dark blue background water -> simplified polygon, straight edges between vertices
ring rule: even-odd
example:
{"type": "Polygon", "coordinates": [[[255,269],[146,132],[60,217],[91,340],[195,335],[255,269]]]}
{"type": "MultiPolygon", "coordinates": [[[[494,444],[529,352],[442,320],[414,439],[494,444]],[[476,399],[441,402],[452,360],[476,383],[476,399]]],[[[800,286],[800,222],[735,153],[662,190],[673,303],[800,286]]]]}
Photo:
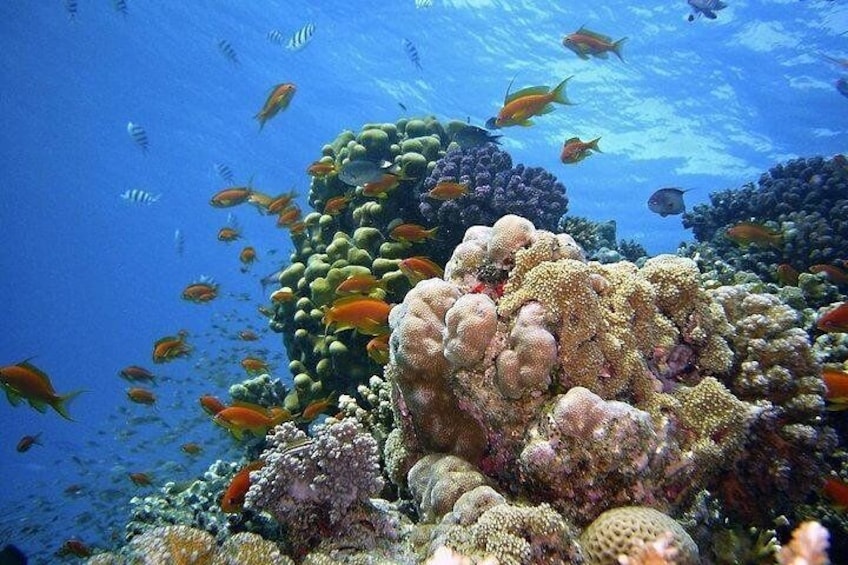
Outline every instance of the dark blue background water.
{"type": "Polygon", "coordinates": [[[224,185],[212,164],[227,163],[239,181],[270,193],[309,188],[304,169],[341,130],[402,117],[401,102],[412,114],[482,123],[498,110],[510,78],[518,86],[555,84],[569,75],[568,95],[575,104],[538,119],[535,127],[507,129],[504,144],[516,162],[548,168],[566,184],[573,214],[617,221],[620,237],[637,239],[653,253],[668,252],[689,236],[677,217],[659,218],[645,208],[646,197],[663,185],[696,189],[686,195],[690,207],[714,190],[740,186],[783,159],[845,151],[848,102],[832,85],[844,70],[820,56],[848,57],[848,18],[843,4],[823,1],[735,2],[714,21],[686,22],[686,2],[507,2],[482,0],[438,2],[430,9],[416,9],[413,0],[382,2],[129,2],[126,16],[116,13],[111,2],[79,0],[74,18],[60,1],[0,3],[0,235],[1,366],[29,358],[50,375],[58,391],[87,390],[69,408],[76,422],[0,402],[0,545],[11,541],[46,560],[71,535],[102,548],[121,540],[129,497],[150,491],[131,485],[127,472],[151,471],[157,483],[192,478],[217,457],[238,458],[238,447],[198,409],[197,396],[207,391],[226,398],[226,386],[245,378],[237,362],[249,351],[267,355],[281,377],[289,377],[279,337],[265,332],[261,341],[248,345],[233,338],[240,329],[265,330],[255,307],[266,300],[257,279],[285,264],[291,245],[287,234],[249,208],[234,211],[260,260],[248,274],[239,272],[238,244],[227,246],[214,239],[228,214],[207,205],[210,196],[224,185]],[[128,403],[118,371],[129,363],[148,366],[154,340],[186,328],[193,356],[155,369],[160,378],[156,408],[128,403]],[[626,40],[622,60],[582,60],[560,46],[561,37],[582,25],[626,40]],[[259,129],[254,117],[271,87],[280,82],[296,82],[298,91],[289,109],[259,129]],[[600,153],[573,167],[558,161],[564,138],[602,136],[600,153]],[[221,298],[199,306],[179,300],[183,287],[204,274],[221,284],[221,298]],[[276,28],[286,36],[311,21],[318,31],[306,49],[294,53],[268,41],[266,34],[276,28]],[[118,196],[132,187],[163,195],[151,206],[128,203],[118,196]],[[145,127],[151,145],[145,155],[126,133],[129,120],[145,127]],[[43,444],[20,455],[14,448],[21,435],[40,433],[43,444]],[[417,45],[423,70],[415,69],[401,46],[405,37],[417,45]],[[233,66],[216,47],[223,38],[231,43],[241,63],[233,66]],[[206,451],[194,459],[179,451],[185,441],[201,442],[206,451]],[[175,251],[175,229],[185,237],[184,254],[175,251]]]}

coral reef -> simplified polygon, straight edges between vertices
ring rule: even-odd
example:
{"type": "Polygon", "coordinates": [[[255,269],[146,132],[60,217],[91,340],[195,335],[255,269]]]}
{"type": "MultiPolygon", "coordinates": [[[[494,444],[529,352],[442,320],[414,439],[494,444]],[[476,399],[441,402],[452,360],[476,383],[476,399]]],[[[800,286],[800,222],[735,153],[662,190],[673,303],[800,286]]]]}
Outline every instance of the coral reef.
{"type": "Polygon", "coordinates": [[[821,264],[842,267],[843,251],[848,245],[848,200],[845,196],[848,185],[848,173],[841,158],[814,157],[806,159],[796,159],[777,165],[761,176],[756,184],[750,183],[738,190],[724,190],[710,194],[710,203],[697,205],[683,216],[683,226],[692,229],[695,237],[700,243],[709,243],[735,270],[755,272],[762,280],[777,280],[776,267],[783,262],[801,272],[807,271],[811,266],[821,264]],[[753,244],[741,249],[724,236],[726,229],[738,223],[751,221],[761,223],[782,233],[782,244],[777,247],[753,244]]]}
{"type": "Polygon", "coordinates": [[[510,155],[492,142],[482,146],[463,149],[453,149],[437,162],[418,192],[420,214],[430,225],[441,225],[437,256],[447,258],[453,249],[461,240],[466,229],[474,225],[490,225],[503,216],[509,214],[519,215],[528,219],[541,229],[554,230],[558,219],[567,212],[568,202],[564,186],[550,173],[541,168],[518,165],[514,167],[510,155]],[[466,185],[467,193],[460,199],[442,201],[431,198],[427,195],[438,183],[445,181],[457,182],[466,185]]]}
{"type": "Polygon", "coordinates": [[[616,222],[612,220],[597,222],[584,217],[569,215],[564,215],[558,221],[556,231],[570,234],[583,249],[587,258],[603,263],[611,263],[623,260],[634,262],[647,257],[647,252],[643,246],[634,240],[625,240],[617,241],[616,232],[616,222]]]}
{"type": "MultiPolygon", "coordinates": [[[[821,424],[823,390],[809,343],[792,312],[775,297],[739,287],[709,291],[702,288],[698,269],[692,260],[668,255],[649,259],[641,269],[626,261],[610,265],[584,261],[579,247],[567,235],[538,230],[528,220],[507,215],[490,227],[471,227],[446,267],[444,278],[420,282],[390,314],[391,350],[384,377],[395,386],[392,395],[397,423],[384,448],[387,471],[394,482],[405,485],[408,473],[427,454],[451,454],[474,466],[490,486],[507,495],[548,504],[578,525],[586,525],[608,508],[625,505],[648,505],[675,515],[684,511],[701,489],[723,487],[722,500],[732,503],[732,486],[762,500],[761,488],[773,488],[769,504],[759,503],[755,519],[766,519],[815,487],[814,474],[824,471],[823,454],[832,444],[832,433],[821,424]],[[775,468],[754,483],[754,469],[779,447],[775,468]]],[[[442,492],[441,487],[421,487],[416,477],[415,492],[442,492]]],[[[423,514],[433,518],[431,494],[423,514]]]]}
{"type": "Polygon", "coordinates": [[[202,530],[182,525],[156,527],[133,539],[122,553],[104,553],[91,558],[87,563],[95,565],[171,565],[175,564],[194,565],[294,565],[293,561],[282,553],[276,544],[252,533],[243,532],[227,538],[219,548],[213,536],[202,530]]]}
{"type": "Polygon", "coordinates": [[[292,423],[285,423],[275,428],[268,438],[268,446],[261,456],[266,464],[259,470],[251,473],[251,485],[244,504],[247,509],[268,511],[284,527],[297,552],[301,552],[320,543],[323,537],[332,536],[334,540],[349,536],[348,547],[358,547],[354,539],[379,537],[372,531],[365,535],[360,531],[375,512],[369,505],[369,498],[377,495],[383,487],[376,441],[368,434],[361,431],[354,421],[347,419],[320,427],[311,440],[292,423]]]}

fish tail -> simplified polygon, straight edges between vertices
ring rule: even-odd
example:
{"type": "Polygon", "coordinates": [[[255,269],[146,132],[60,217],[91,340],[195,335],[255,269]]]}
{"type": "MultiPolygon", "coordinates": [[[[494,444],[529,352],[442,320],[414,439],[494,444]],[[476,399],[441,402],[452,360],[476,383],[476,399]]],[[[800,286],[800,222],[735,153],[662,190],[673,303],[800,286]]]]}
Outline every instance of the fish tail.
{"type": "Polygon", "coordinates": [[[598,143],[601,138],[602,137],[598,137],[590,142],[588,147],[597,152],[602,153],[598,145],[598,143]]]}
{"type": "Polygon", "coordinates": [[[73,421],[68,412],[68,404],[82,393],[88,391],[81,390],[74,391],[65,395],[60,396],[50,404],[61,416],[70,421],[73,421]]]}
{"type": "Polygon", "coordinates": [[[565,88],[567,83],[572,77],[568,77],[556,86],[552,92],[552,102],[556,102],[561,104],[570,105],[572,104],[568,99],[565,92],[565,88]]]}
{"type": "Polygon", "coordinates": [[[623,43],[629,38],[625,37],[613,43],[611,50],[622,62],[624,61],[621,50],[623,43]]]}

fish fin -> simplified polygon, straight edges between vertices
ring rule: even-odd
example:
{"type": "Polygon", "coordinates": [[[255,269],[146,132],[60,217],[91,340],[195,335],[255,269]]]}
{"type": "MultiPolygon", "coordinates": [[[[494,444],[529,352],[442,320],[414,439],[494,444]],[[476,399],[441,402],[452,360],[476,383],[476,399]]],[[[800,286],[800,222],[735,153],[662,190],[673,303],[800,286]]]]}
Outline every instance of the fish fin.
{"type": "Polygon", "coordinates": [[[589,142],[589,148],[597,152],[602,153],[598,146],[598,143],[601,138],[602,137],[599,137],[589,142]]]}
{"type": "Polygon", "coordinates": [[[82,393],[88,391],[78,390],[64,395],[60,396],[50,403],[50,404],[61,416],[70,421],[74,421],[70,416],[67,408],[69,403],[82,393]]]}
{"type": "Polygon", "coordinates": [[[560,83],[556,86],[552,92],[552,102],[556,102],[562,104],[569,105],[573,105],[568,99],[565,92],[566,83],[574,76],[570,76],[565,79],[560,83]]]}
{"type": "Polygon", "coordinates": [[[551,104],[548,104],[542,108],[538,113],[538,115],[543,115],[551,113],[555,111],[555,107],[551,104]]]}
{"type": "Polygon", "coordinates": [[[21,395],[20,395],[15,392],[10,388],[4,386],[4,390],[9,403],[13,406],[17,406],[21,404],[22,399],[21,395]]]}
{"type": "Polygon", "coordinates": [[[605,51],[599,51],[601,52],[594,53],[594,56],[601,59],[608,59],[608,53],[605,51]]]}
{"type": "Polygon", "coordinates": [[[255,426],[248,429],[254,437],[259,438],[263,438],[267,435],[268,431],[268,426],[255,426]]]}
{"type": "Polygon", "coordinates": [[[240,441],[242,440],[244,436],[243,431],[239,428],[235,426],[233,426],[228,428],[229,431],[233,436],[236,440],[240,441]]]}
{"type": "Polygon", "coordinates": [[[546,86],[533,86],[531,87],[527,87],[517,91],[510,95],[508,97],[505,101],[505,105],[519,98],[527,96],[542,95],[546,94],[550,92],[550,88],[546,86]]]}
{"type": "Polygon", "coordinates": [[[619,59],[623,62],[624,61],[621,50],[623,43],[629,38],[625,37],[613,43],[611,51],[616,54],[619,59]]]}
{"type": "Polygon", "coordinates": [[[27,400],[30,406],[36,410],[42,413],[46,413],[47,404],[45,401],[36,399],[28,398],[27,400]]]}

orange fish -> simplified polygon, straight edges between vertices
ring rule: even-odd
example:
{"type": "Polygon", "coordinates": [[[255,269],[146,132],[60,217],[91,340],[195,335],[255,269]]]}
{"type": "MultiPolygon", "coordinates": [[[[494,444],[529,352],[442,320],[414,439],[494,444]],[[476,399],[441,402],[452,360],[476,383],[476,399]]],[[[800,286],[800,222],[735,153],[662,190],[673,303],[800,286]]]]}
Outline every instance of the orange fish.
{"type": "Polygon", "coordinates": [[[186,330],[182,330],[175,336],[168,336],[161,338],[155,342],[152,355],[154,363],[161,363],[168,362],[179,357],[189,356],[191,350],[185,341],[187,334],[186,330]]]}
{"type": "Polygon", "coordinates": [[[352,195],[344,195],[336,196],[327,200],[324,206],[323,214],[338,215],[344,210],[352,199],[352,195]]]}
{"type": "Polygon", "coordinates": [[[238,338],[243,341],[257,341],[259,338],[257,334],[251,330],[240,330],[238,333],[238,338]]]}
{"type": "Polygon", "coordinates": [[[826,264],[817,264],[809,267],[809,271],[814,274],[823,273],[830,282],[839,285],[844,285],[848,284],[848,273],[835,266],[826,264]]]}
{"type": "Polygon", "coordinates": [[[824,332],[844,332],[848,333],[848,301],[833,309],[827,312],[818,319],[817,328],[824,332]]]}
{"type": "Polygon", "coordinates": [[[826,387],[826,399],[834,404],[828,406],[828,410],[839,411],[848,409],[848,373],[840,369],[825,367],[822,371],[822,377],[826,387]]]}
{"type": "Polygon", "coordinates": [[[465,183],[461,183],[450,181],[441,181],[434,186],[427,194],[428,197],[438,200],[445,201],[455,199],[465,195],[468,191],[468,185],[465,183]]]}
{"type": "Polygon", "coordinates": [[[152,405],[157,401],[152,391],[139,387],[133,387],[127,391],[127,396],[131,401],[139,404],[152,405]]]}
{"type": "Polygon", "coordinates": [[[213,421],[226,429],[238,440],[243,440],[244,432],[248,431],[257,438],[262,438],[267,434],[269,429],[289,419],[290,415],[286,412],[281,410],[274,411],[271,415],[267,415],[253,409],[241,406],[229,406],[220,411],[213,417],[213,421]]]}
{"type": "Polygon", "coordinates": [[[783,242],[783,234],[758,223],[750,222],[741,222],[727,229],[725,235],[733,241],[744,248],[753,243],[755,243],[760,246],[769,246],[779,248],[783,242]]]}
{"type": "Polygon", "coordinates": [[[214,299],[218,296],[218,285],[214,283],[211,279],[202,276],[201,279],[188,285],[183,291],[181,296],[184,300],[196,303],[207,303],[214,299]]]}
{"type": "Polygon", "coordinates": [[[137,486],[147,486],[151,485],[153,480],[151,475],[147,473],[143,472],[133,472],[128,474],[131,481],[137,486]]]}
{"type": "Polygon", "coordinates": [[[40,412],[44,413],[48,405],[64,418],[72,420],[67,410],[68,403],[84,391],[76,391],[63,395],[57,394],[47,374],[25,360],[15,365],[0,367],[0,385],[4,390],[9,401],[13,406],[17,406],[24,398],[34,408],[40,412]]]}
{"type": "Polygon", "coordinates": [[[39,433],[33,436],[27,434],[21,438],[16,446],[16,452],[23,453],[27,451],[34,445],[43,445],[39,440],[41,433],[39,433]]]}
{"type": "Polygon", "coordinates": [[[848,485],[842,480],[838,478],[828,477],[825,481],[823,492],[826,496],[834,502],[835,506],[846,508],[848,508],[848,485]]]}
{"type": "Polygon", "coordinates": [[[260,132],[264,126],[265,122],[273,117],[278,113],[287,108],[296,91],[296,86],[291,83],[282,83],[273,87],[262,108],[254,117],[260,122],[260,132]]]}
{"type": "Polygon", "coordinates": [[[235,228],[229,226],[220,228],[217,235],[217,240],[227,243],[237,240],[241,237],[239,230],[235,228]]]}
{"type": "Polygon", "coordinates": [[[119,374],[123,378],[131,382],[154,382],[155,376],[150,371],[140,366],[130,365],[121,370],[119,374]]]}
{"type": "Polygon", "coordinates": [[[276,290],[270,294],[270,299],[273,303],[278,304],[289,302],[296,297],[295,293],[288,287],[284,287],[276,290]]]}
{"type": "Polygon", "coordinates": [[[334,333],[349,329],[355,329],[361,333],[374,336],[388,332],[388,316],[392,306],[382,300],[360,295],[353,295],[340,298],[334,301],[331,307],[326,309],[322,320],[327,330],[331,325],[335,326],[334,333]]]}
{"type": "Polygon", "coordinates": [[[301,211],[299,207],[295,205],[293,205],[280,212],[277,219],[277,227],[287,227],[300,220],[301,216],[301,211]]]}
{"type": "Polygon", "coordinates": [[[93,553],[92,549],[86,544],[80,540],[75,538],[72,538],[65,541],[59,549],[57,550],[56,555],[60,557],[64,557],[68,556],[84,558],[91,557],[93,553]]]}
{"type": "Polygon", "coordinates": [[[220,505],[223,512],[228,513],[236,513],[241,511],[245,502],[245,498],[250,486],[250,481],[249,476],[250,472],[261,469],[264,466],[265,462],[261,460],[251,461],[235,474],[221,499],[220,505]]]}
{"type": "Polygon", "coordinates": [[[252,264],[257,260],[257,254],[255,249],[251,246],[245,246],[241,251],[239,255],[239,260],[243,265],[240,269],[243,273],[247,271],[252,264]]]}
{"type": "Polygon", "coordinates": [[[399,264],[399,268],[413,286],[419,282],[431,278],[441,278],[444,274],[443,269],[427,257],[419,256],[414,256],[402,260],[399,264]]]}
{"type": "Polygon", "coordinates": [[[318,178],[323,178],[337,172],[337,171],[334,161],[326,161],[320,160],[314,162],[307,167],[306,172],[309,175],[318,178]]]}
{"type": "Polygon", "coordinates": [[[352,275],[347,278],[338,285],[335,290],[336,294],[367,294],[378,288],[385,288],[385,284],[382,280],[378,280],[375,276],[369,273],[369,274],[352,275]]]}
{"type": "Polygon", "coordinates": [[[243,368],[250,374],[260,374],[269,372],[270,368],[266,361],[253,357],[246,357],[239,362],[243,368]]]}
{"type": "Polygon", "coordinates": [[[366,352],[370,359],[379,365],[386,365],[389,360],[389,333],[372,338],[366,345],[366,352]]]}
{"type": "Polygon", "coordinates": [[[210,203],[213,207],[223,208],[232,207],[243,203],[247,201],[251,194],[252,190],[246,187],[228,187],[218,192],[211,198],[210,203]]]}
{"type": "Polygon", "coordinates": [[[401,224],[391,230],[390,237],[395,240],[403,242],[416,243],[429,239],[433,239],[439,226],[429,229],[429,230],[420,225],[414,224],[401,224]]]}
{"type": "Polygon", "coordinates": [[[278,214],[288,207],[291,202],[298,194],[294,191],[289,191],[291,192],[281,194],[273,199],[267,206],[267,212],[270,214],[278,214]]]}
{"type": "Polygon", "coordinates": [[[591,31],[581,26],[576,32],[566,35],[562,41],[563,46],[577,54],[580,58],[585,60],[592,56],[603,59],[607,58],[609,52],[614,53],[622,62],[621,48],[623,43],[627,38],[623,38],[613,43],[610,37],[596,32],[591,31]]]}
{"type": "Polygon", "coordinates": [[[323,413],[335,406],[335,392],[329,394],[326,398],[315,400],[309,403],[303,410],[298,420],[300,423],[309,423],[323,413]]]}
{"type": "Polygon", "coordinates": [[[510,95],[507,91],[503,106],[494,121],[495,127],[504,127],[516,125],[525,126],[530,126],[534,123],[529,118],[549,113],[554,110],[553,103],[571,105],[565,94],[565,87],[567,82],[572,77],[568,77],[560,83],[552,90],[546,86],[528,87],[510,95]]]}
{"type": "Polygon", "coordinates": [[[288,225],[288,227],[290,234],[295,235],[303,234],[307,228],[307,224],[302,221],[298,221],[288,225]]]}
{"type": "Polygon", "coordinates": [[[373,197],[386,198],[388,192],[395,188],[399,185],[401,179],[398,175],[390,173],[384,173],[380,179],[372,182],[368,182],[364,184],[362,193],[364,196],[373,197]]]}
{"type": "Polygon", "coordinates": [[[564,142],[560,157],[561,161],[565,164],[572,164],[580,162],[594,152],[601,152],[598,146],[599,137],[591,141],[585,142],[581,141],[578,137],[573,137],[568,139],[564,142]]]}
{"type": "Polygon", "coordinates": [[[196,455],[202,452],[202,447],[198,444],[194,442],[189,442],[181,445],[180,448],[182,451],[190,455],[196,455]]]}
{"type": "Polygon", "coordinates": [[[794,267],[787,263],[781,263],[776,267],[777,276],[776,274],[777,279],[781,284],[789,286],[797,286],[800,274],[794,267]]]}
{"type": "Polygon", "coordinates": [[[202,395],[199,400],[200,404],[204,411],[213,416],[225,408],[225,406],[220,400],[215,397],[211,395],[202,395]]]}

